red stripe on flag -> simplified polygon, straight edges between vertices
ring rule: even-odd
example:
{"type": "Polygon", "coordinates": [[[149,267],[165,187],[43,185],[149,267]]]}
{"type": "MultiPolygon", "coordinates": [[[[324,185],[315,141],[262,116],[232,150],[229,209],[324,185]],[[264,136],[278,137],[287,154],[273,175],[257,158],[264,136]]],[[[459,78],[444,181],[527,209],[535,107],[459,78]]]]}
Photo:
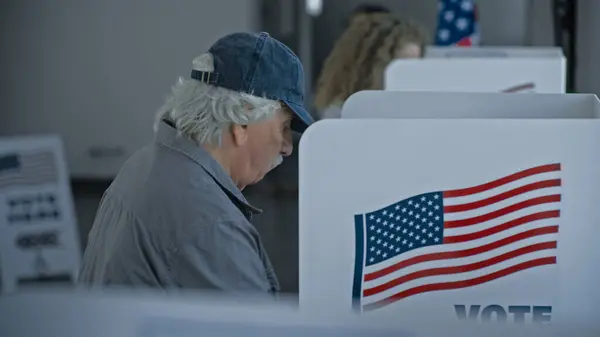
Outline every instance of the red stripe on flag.
{"type": "Polygon", "coordinates": [[[469,47],[473,45],[471,36],[468,36],[463,38],[456,43],[457,46],[465,47],[469,47]]]}
{"type": "Polygon", "coordinates": [[[420,263],[431,261],[458,258],[471,256],[479,254],[508,245],[515,242],[538,236],[549,234],[558,233],[558,225],[537,228],[522,232],[488,244],[472,248],[459,251],[442,252],[426,254],[413,257],[365,275],[364,278],[365,281],[370,281],[389,274],[403,268],[420,263]]]}
{"type": "Polygon", "coordinates": [[[451,190],[443,192],[444,198],[448,198],[465,196],[474,194],[486,191],[512,182],[517,180],[537,174],[545,173],[549,172],[560,171],[561,167],[560,164],[548,164],[521,171],[503,178],[484,184],[468,188],[462,189],[451,190]]]}
{"type": "Polygon", "coordinates": [[[536,182],[516,188],[512,190],[481,200],[469,203],[445,206],[444,207],[444,213],[450,213],[467,211],[483,207],[529,192],[545,188],[556,187],[561,186],[561,179],[554,179],[552,180],[548,180],[536,182]]]}
{"type": "Polygon", "coordinates": [[[458,220],[450,220],[444,222],[444,228],[455,228],[473,225],[494,219],[510,213],[518,211],[522,209],[543,204],[557,202],[561,201],[561,197],[560,193],[555,195],[551,195],[534,198],[517,203],[495,211],[475,217],[458,220]]]}
{"type": "Polygon", "coordinates": [[[556,257],[546,257],[532,260],[525,262],[479,277],[462,281],[437,283],[419,286],[400,292],[385,299],[374,303],[363,306],[364,311],[369,311],[383,307],[405,298],[418,294],[427,292],[465,288],[489,282],[496,279],[528,269],[540,266],[547,265],[556,264],[556,257]]]}
{"type": "Polygon", "coordinates": [[[551,241],[549,242],[544,242],[531,245],[497,256],[481,261],[460,266],[433,268],[414,272],[392,280],[388,282],[372,288],[366,289],[362,292],[364,296],[371,296],[382,292],[402,284],[416,279],[433,276],[456,274],[468,272],[488,267],[526,254],[549,249],[554,249],[558,246],[556,241],[551,241]]]}
{"type": "Polygon", "coordinates": [[[553,218],[557,218],[561,215],[559,210],[548,211],[540,212],[521,217],[487,229],[467,234],[445,237],[443,243],[456,243],[465,242],[482,238],[525,224],[536,221],[553,218]]]}

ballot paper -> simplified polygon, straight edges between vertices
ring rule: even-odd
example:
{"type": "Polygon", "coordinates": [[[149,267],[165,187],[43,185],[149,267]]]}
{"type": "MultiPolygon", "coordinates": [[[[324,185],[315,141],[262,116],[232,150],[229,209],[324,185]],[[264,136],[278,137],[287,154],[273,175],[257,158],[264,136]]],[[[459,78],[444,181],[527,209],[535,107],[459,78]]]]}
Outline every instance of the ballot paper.
{"type": "Polygon", "coordinates": [[[22,137],[0,138],[0,256],[1,294],[11,293],[21,288],[44,282],[72,283],[76,278],[79,266],[80,252],[68,172],[63,152],[63,145],[60,138],[56,136],[35,137],[22,137]]]}

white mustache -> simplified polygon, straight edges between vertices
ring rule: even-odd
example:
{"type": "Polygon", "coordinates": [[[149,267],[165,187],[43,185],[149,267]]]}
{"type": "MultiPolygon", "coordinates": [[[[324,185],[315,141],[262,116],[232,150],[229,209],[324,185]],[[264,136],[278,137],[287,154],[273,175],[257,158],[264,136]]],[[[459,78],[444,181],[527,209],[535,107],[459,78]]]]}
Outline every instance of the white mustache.
{"type": "Polygon", "coordinates": [[[282,155],[278,155],[274,160],[269,170],[270,171],[277,167],[278,166],[282,163],[283,159],[282,155]]]}

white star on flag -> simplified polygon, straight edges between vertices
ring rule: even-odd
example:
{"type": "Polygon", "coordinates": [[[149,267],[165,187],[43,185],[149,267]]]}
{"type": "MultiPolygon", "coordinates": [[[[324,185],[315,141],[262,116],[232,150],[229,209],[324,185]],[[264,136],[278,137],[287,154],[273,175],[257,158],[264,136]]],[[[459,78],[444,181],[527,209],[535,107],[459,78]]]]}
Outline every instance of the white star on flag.
{"type": "Polygon", "coordinates": [[[459,30],[465,30],[468,26],[468,20],[464,18],[460,18],[456,21],[456,25],[459,30]]]}
{"type": "Polygon", "coordinates": [[[449,38],[450,32],[448,30],[444,29],[443,29],[438,32],[440,33],[438,33],[441,40],[447,40],[449,38]]]}
{"type": "Polygon", "coordinates": [[[472,11],[473,9],[473,4],[469,1],[462,1],[461,6],[462,10],[467,11],[472,11]]]}

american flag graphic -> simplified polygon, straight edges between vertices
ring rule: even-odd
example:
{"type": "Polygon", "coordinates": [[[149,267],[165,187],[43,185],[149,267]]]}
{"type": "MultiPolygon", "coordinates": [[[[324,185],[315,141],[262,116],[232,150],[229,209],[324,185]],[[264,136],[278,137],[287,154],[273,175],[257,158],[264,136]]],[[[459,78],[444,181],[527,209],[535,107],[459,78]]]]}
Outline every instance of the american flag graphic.
{"type": "Polygon", "coordinates": [[[481,285],[531,268],[556,264],[556,254],[561,183],[560,174],[560,164],[548,164],[527,169],[481,185],[462,189],[433,192],[413,196],[372,212],[355,215],[356,246],[353,303],[355,309],[362,311],[377,309],[406,298],[428,292],[458,289],[481,285]]]}
{"type": "Polygon", "coordinates": [[[435,44],[441,46],[473,46],[479,44],[480,34],[477,19],[477,8],[475,4],[472,0],[439,0],[438,5],[438,23],[435,40],[435,44]]]}
{"type": "Polygon", "coordinates": [[[10,188],[15,186],[34,185],[55,182],[57,181],[57,170],[55,164],[53,152],[49,151],[37,151],[39,152],[23,153],[19,154],[15,153],[4,155],[0,155],[0,189],[10,188]]]}

